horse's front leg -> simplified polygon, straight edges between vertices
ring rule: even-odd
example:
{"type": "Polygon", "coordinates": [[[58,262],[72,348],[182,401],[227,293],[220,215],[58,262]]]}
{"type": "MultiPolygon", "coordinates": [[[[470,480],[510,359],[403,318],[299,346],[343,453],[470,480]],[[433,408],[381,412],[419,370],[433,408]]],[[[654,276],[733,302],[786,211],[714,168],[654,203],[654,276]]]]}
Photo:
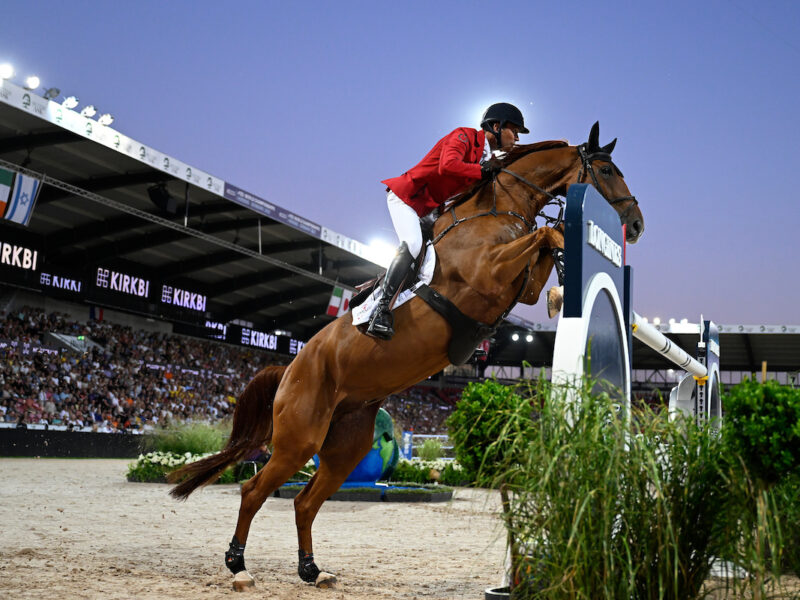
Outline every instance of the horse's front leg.
{"type": "Polygon", "coordinates": [[[493,282],[501,289],[506,288],[517,279],[527,266],[532,266],[531,281],[523,294],[523,298],[530,298],[537,285],[532,281],[541,282],[541,286],[535,296],[537,298],[553,266],[553,260],[549,250],[555,248],[563,248],[564,244],[563,234],[558,230],[548,227],[543,227],[510,243],[497,247],[490,252],[492,266],[491,275],[493,282]],[[541,252],[546,248],[548,252],[541,252]]]}

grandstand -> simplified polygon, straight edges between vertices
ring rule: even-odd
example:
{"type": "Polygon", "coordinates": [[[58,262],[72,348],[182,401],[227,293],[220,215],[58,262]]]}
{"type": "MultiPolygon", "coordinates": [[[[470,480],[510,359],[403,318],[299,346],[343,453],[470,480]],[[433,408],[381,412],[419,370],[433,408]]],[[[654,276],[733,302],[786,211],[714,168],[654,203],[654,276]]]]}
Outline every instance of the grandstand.
{"type": "MultiPolygon", "coordinates": [[[[0,384],[0,420],[11,427],[22,417],[31,424],[109,431],[140,431],[173,419],[216,419],[230,413],[235,395],[259,367],[288,362],[314,333],[336,317],[327,309],[335,286],[349,289],[379,273],[365,245],[217,177],[5,80],[0,82],[0,169],[43,181],[27,227],[0,218],[0,352],[4,360],[0,384]]],[[[441,430],[443,420],[466,382],[489,373],[509,379],[532,374],[522,363],[546,370],[551,363],[556,324],[534,324],[512,316],[492,339],[487,352],[464,367],[448,369],[420,387],[388,400],[404,427],[431,434],[441,430]]],[[[736,383],[744,374],[761,371],[764,362],[773,377],[795,384],[800,366],[800,326],[722,325],[721,330],[723,384],[736,383]]],[[[634,345],[634,391],[645,394],[675,385],[669,363],[637,341],[634,345]]],[[[691,353],[697,330],[677,323],[662,326],[662,332],[691,353]]]]}

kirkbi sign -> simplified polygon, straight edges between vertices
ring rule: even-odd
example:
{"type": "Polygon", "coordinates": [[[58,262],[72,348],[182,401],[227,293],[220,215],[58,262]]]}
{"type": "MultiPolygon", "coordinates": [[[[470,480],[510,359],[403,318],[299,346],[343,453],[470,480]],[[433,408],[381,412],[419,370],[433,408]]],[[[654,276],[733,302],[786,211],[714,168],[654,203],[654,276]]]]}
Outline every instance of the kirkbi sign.
{"type": "Polygon", "coordinates": [[[0,264],[7,265],[18,268],[35,271],[37,267],[38,256],[38,252],[23,246],[19,246],[3,242],[0,242],[0,264]]]}
{"type": "Polygon", "coordinates": [[[129,275],[100,267],[97,270],[97,276],[96,283],[97,287],[136,296],[143,298],[147,298],[149,294],[150,281],[146,279],[129,275]]]}
{"type": "Polygon", "coordinates": [[[186,308],[198,311],[204,312],[206,308],[207,298],[205,295],[191,292],[170,286],[164,285],[162,288],[162,295],[161,299],[162,303],[169,304],[178,307],[186,308]]]}
{"type": "Polygon", "coordinates": [[[79,280],[75,280],[43,272],[40,275],[40,285],[75,292],[81,292],[82,282],[79,280]]]}
{"type": "Polygon", "coordinates": [[[277,350],[278,337],[274,334],[269,334],[255,330],[244,328],[243,327],[241,340],[242,344],[270,350],[277,350]]]}

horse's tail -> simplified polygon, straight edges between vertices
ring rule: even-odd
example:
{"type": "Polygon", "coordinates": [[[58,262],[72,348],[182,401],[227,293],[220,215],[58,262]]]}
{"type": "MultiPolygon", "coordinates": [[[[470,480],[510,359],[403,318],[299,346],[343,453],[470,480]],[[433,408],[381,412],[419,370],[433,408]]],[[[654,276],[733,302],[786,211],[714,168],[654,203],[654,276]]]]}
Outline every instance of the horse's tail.
{"type": "Polygon", "coordinates": [[[180,482],[169,492],[174,498],[184,500],[197,488],[211,483],[217,479],[228,466],[239,461],[252,451],[271,440],[273,429],[273,402],[276,391],[287,366],[271,366],[263,369],[250,381],[237,400],[233,418],[231,435],[224,449],[216,454],[186,465],[168,475],[168,480],[173,483],[180,482]]]}

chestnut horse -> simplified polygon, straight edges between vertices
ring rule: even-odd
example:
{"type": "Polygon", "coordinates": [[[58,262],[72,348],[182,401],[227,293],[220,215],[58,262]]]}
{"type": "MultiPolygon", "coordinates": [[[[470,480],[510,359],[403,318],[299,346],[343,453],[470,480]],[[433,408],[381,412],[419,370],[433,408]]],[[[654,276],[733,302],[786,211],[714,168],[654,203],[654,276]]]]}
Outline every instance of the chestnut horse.
{"type": "MultiPolygon", "coordinates": [[[[288,367],[266,367],[249,383],[236,404],[231,436],[223,452],[190,464],[172,474],[171,481],[180,482],[170,493],[183,500],[196,488],[214,481],[228,465],[235,463],[262,444],[271,441],[274,453],[264,468],[242,486],[238,521],[225,563],[233,573],[236,590],[255,584],[244,565],[244,550],[253,518],[267,498],[315,454],[319,454],[319,468],[294,502],[299,548],[299,576],[324,588],[336,579],[314,564],[311,527],[317,513],[371,448],[376,414],[383,398],[425,379],[447,366],[451,325],[418,297],[395,310],[395,335],[390,342],[368,337],[354,327],[349,313],[328,324],[309,341],[288,367]]],[[[560,227],[536,226],[536,217],[553,196],[564,196],[570,183],[589,181],[615,207],[627,229],[627,240],[634,243],[644,230],[641,212],[610,155],[616,140],[600,148],[596,123],[587,143],[571,147],[565,142],[545,142],[513,148],[504,163],[508,166],[490,184],[478,186],[454,208],[460,223],[452,228],[456,216],[446,212],[433,227],[437,238],[437,262],[431,285],[469,317],[492,324],[517,301],[535,304],[554,266],[551,249],[564,248],[560,227]]]]}

